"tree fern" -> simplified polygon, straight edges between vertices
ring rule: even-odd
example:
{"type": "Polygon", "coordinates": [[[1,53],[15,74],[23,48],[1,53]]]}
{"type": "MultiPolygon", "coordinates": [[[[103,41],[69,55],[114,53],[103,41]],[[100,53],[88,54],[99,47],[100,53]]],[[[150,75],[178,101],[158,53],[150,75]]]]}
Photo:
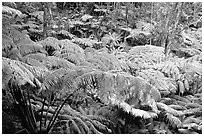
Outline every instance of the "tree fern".
{"type": "Polygon", "coordinates": [[[63,85],[63,77],[67,72],[67,70],[62,68],[60,69],[58,69],[54,71],[50,74],[46,76],[44,81],[43,82],[42,87],[44,88],[43,93],[44,96],[49,96],[53,93],[55,93],[62,89],[63,85]]]}
{"type": "Polygon", "coordinates": [[[54,56],[49,56],[48,55],[47,60],[44,61],[44,65],[50,70],[55,70],[61,68],[65,68],[74,69],[76,68],[75,64],[65,59],[56,57],[54,56]]]}
{"type": "Polygon", "coordinates": [[[63,40],[59,40],[60,45],[61,49],[64,49],[68,51],[69,52],[70,51],[75,53],[82,54],[84,53],[84,50],[78,45],[67,39],[63,40]]]}
{"type": "Polygon", "coordinates": [[[8,29],[9,35],[7,36],[11,37],[14,43],[17,44],[22,41],[28,40],[27,41],[29,40],[29,36],[26,34],[21,32],[10,26],[8,26],[8,29]]]}
{"type": "Polygon", "coordinates": [[[35,87],[35,84],[33,83],[34,77],[32,73],[26,69],[23,65],[15,63],[15,62],[16,61],[5,58],[3,58],[2,68],[3,72],[2,70],[3,78],[3,88],[7,86],[10,79],[13,79],[13,82],[18,85],[20,86],[22,85],[26,85],[27,83],[34,87],[35,87]],[[25,69],[25,73],[24,71],[25,69]]]}
{"type": "Polygon", "coordinates": [[[46,53],[46,52],[42,47],[42,46],[30,40],[24,40],[20,42],[17,44],[18,49],[19,47],[20,52],[22,55],[23,56],[27,55],[28,54],[40,52],[41,53],[46,53]]]}
{"type": "MultiPolygon", "coordinates": [[[[147,97],[149,98],[153,97],[150,94],[151,87],[149,84],[149,89],[147,88],[143,89],[144,86],[145,88],[147,83],[143,80],[139,79],[140,78],[130,81],[128,81],[128,85],[127,83],[128,88],[134,87],[134,89],[131,89],[125,93],[123,93],[121,92],[126,90],[120,90],[122,91],[118,92],[115,87],[115,78],[113,74],[98,71],[94,71],[94,72],[87,73],[81,76],[76,78],[75,86],[77,87],[84,86],[88,86],[92,88],[96,88],[98,90],[93,90],[90,92],[94,94],[97,96],[104,102],[108,104],[118,105],[120,107],[124,108],[124,111],[128,112],[128,113],[133,111],[131,109],[137,110],[132,107],[127,103],[123,102],[131,98],[136,100],[140,100],[137,102],[132,104],[136,105],[139,104],[139,101],[143,101],[142,102],[143,104],[147,104],[154,107],[151,107],[156,111],[157,111],[156,107],[152,105],[154,100],[155,99],[149,99],[148,101],[147,97]],[[141,91],[143,93],[138,93],[141,91]],[[132,85],[131,83],[132,81],[132,85]]],[[[141,114],[138,115],[139,116],[141,117],[144,115],[146,118],[151,117],[149,114],[144,111],[144,113],[141,109],[141,114]]],[[[137,116],[137,114],[137,113],[132,114],[136,116],[137,116]]]]}
{"type": "Polygon", "coordinates": [[[51,37],[47,37],[47,38],[39,42],[38,43],[43,46],[43,48],[47,51],[49,55],[53,55],[53,52],[60,49],[59,45],[59,41],[55,38],[51,37]]]}

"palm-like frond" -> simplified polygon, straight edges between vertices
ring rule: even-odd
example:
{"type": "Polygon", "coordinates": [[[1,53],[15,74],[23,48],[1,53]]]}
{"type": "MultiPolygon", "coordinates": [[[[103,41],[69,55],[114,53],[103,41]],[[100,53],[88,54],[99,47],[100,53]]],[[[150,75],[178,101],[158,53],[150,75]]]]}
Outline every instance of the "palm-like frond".
{"type": "MultiPolygon", "coordinates": [[[[126,77],[117,77],[117,81],[116,78],[113,74],[106,72],[97,71],[93,71],[85,74],[76,78],[75,83],[75,87],[83,87],[85,86],[90,87],[93,89],[89,89],[90,93],[93,93],[105,103],[110,104],[121,106],[123,108],[128,107],[123,105],[129,105],[129,108],[124,110],[128,112],[129,113],[131,108],[132,109],[136,109],[133,107],[139,108],[141,104],[148,105],[156,112],[158,111],[155,104],[154,105],[154,100],[152,97],[156,98],[155,96],[151,96],[151,85],[149,85],[146,81],[141,79],[142,78],[135,78],[130,76],[126,77]],[[117,85],[121,84],[120,89],[118,89],[117,85]],[[128,100],[128,103],[124,102],[128,100]],[[121,82],[123,82],[122,86],[121,82]],[[140,101],[141,103],[138,102],[140,101]]],[[[154,91],[153,91],[152,93],[159,93],[154,91]]],[[[147,117],[151,117],[148,113],[149,116],[144,116],[147,117]]],[[[143,115],[142,111],[140,115],[143,115]]]]}
{"type": "Polygon", "coordinates": [[[6,6],[2,6],[2,13],[5,14],[5,13],[11,15],[18,15],[20,18],[22,14],[19,10],[11,8],[11,7],[6,6]]]}
{"type": "Polygon", "coordinates": [[[169,113],[167,113],[164,115],[165,119],[165,122],[167,122],[167,124],[170,124],[168,125],[174,129],[177,129],[182,127],[182,122],[180,121],[181,120],[169,113]]]}
{"type": "Polygon", "coordinates": [[[27,59],[28,58],[35,59],[42,63],[48,60],[46,56],[46,54],[42,53],[36,53],[32,54],[29,54],[24,56],[23,58],[27,59]]]}
{"type": "Polygon", "coordinates": [[[46,62],[45,60],[44,64],[49,70],[53,70],[61,68],[64,68],[75,69],[76,65],[75,67],[75,64],[65,59],[56,57],[54,56],[48,56],[46,62]]]}
{"type": "Polygon", "coordinates": [[[38,43],[43,46],[43,47],[48,53],[48,54],[52,55],[54,51],[59,50],[59,48],[60,50],[59,43],[58,39],[57,39],[53,37],[47,37],[46,39],[42,40],[39,42],[38,43]]]}
{"type": "Polygon", "coordinates": [[[67,53],[62,53],[64,54],[61,54],[57,57],[62,58],[76,65],[80,65],[82,61],[81,56],[79,54],[69,53],[71,54],[67,53]]]}
{"type": "Polygon", "coordinates": [[[106,71],[109,69],[104,65],[105,64],[98,59],[94,58],[89,58],[87,59],[86,60],[86,61],[92,64],[98,69],[105,71],[106,71]]]}
{"type": "Polygon", "coordinates": [[[19,49],[21,54],[23,55],[21,56],[25,56],[25,55],[39,52],[42,53],[46,53],[46,52],[42,47],[42,46],[28,39],[26,40],[24,40],[18,43],[17,45],[19,49]]]}
{"type": "Polygon", "coordinates": [[[76,44],[75,44],[69,40],[65,39],[67,40],[63,40],[59,41],[60,46],[60,50],[55,51],[54,54],[56,56],[60,58],[62,58],[67,59],[67,60],[72,62],[78,65],[82,62],[84,61],[84,56],[85,58],[84,51],[84,50],[76,44]]]}
{"type": "Polygon", "coordinates": [[[45,65],[42,65],[44,64],[39,61],[38,60],[27,57],[22,59],[24,60],[23,61],[29,65],[39,67],[45,69],[47,69],[45,65]]]}
{"type": "Polygon", "coordinates": [[[116,34],[118,33],[114,33],[112,34],[108,34],[104,35],[103,39],[102,37],[102,42],[103,46],[108,46],[109,48],[109,46],[113,47],[117,47],[118,46],[120,41],[121,41],[121,39],[120,35],[116,34]]]}
{"type": "Polygon", "coordinates": [[[17,30],[13,27],[9,25],[7,26],[5,26],[4,29],[6,32],[5,34],[11,38],[16,45],[17,43],[22,41],[23,40],[28,39],[28,35],[26,35],[26,34],[21,32],[17,30]]]}
{"type": "Polygon", "coordinates": [[[11,48],[16,48],[16,46],[13,42],[12,39],[11,39],[7,36],[3,34],[2,37],[2,51],[6,53],[4,54],[9,53],[9,50],[13,49],[11,48]]]}
{"type": "Polygon", "coordinates": [[[61,31],[57,32],[57,35],[64,39],[69,39],[70,40],[74,38],[76,36],[72,34],[71,33],[65,30],[59,30],[61,31]]]}
{"type": "Polygon", "coordinates": [[[100,47],[101,43],[102,42],[99,42],[96,40],[91,39],[87,38],[73,38],[72,41],[77,44],[84,49],[87,47],[100,47]]]}
{"type": "Polygon", "coordinates": [[[170,114],[174,115],[175,116],[183,116],[184,114],[184,112],[176,110],[163,103],[157,102],[157,104],[158,108],[163,110],[170,114]]]}
{"type": "Polygon", "coordinates": [[[34,78],[33,74],[17,61],[8,59],[7,58],[3,58],[2,67],[2,74],[3,88],[6,88],[8,84],[8,82],[12,79],[13,79],[12,81],[16,84],[20,86],[28,84],[34,87],[35,87],[35,86],[34,82],[33,84],[34,78]]]}
{"type": "Polygon", "coordinates": [[[54,71],[50,74],[46,76],[42,84],[42,88],[44,89],[43,91],[43,95],[46,96],[48,96],[52,94],[53,93],[55,93],[59,91],[57,90],[61,90],[63,86],[62,84],[63,82],[63,76],[67,73],[67,69],[60,68],[62,69],[58,69],[54,71]]]}
{"type": "Polygon", "coordinates": [[[36,78],[42,82],[44,78],[44,76],[45,76],[51,72],[46,69],[41,68],[36,66],[32,66],[27,64],[20,61],[18,61],[19,65],[21,65],[31,72],[35,78],[36,78]]]}

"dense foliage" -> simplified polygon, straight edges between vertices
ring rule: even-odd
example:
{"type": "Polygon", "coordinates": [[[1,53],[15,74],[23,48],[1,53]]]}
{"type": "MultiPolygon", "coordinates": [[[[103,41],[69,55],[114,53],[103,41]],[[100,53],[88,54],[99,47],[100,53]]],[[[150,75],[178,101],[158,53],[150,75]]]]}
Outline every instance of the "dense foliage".
{"type": "Polygon", "coordinates": [[[26,2],[4,2],[2,6],[2,117],[3,133],[32,133],[79,134],[172,134],[202,134],[202,3],[184,2],[171,3],[131,2],[97,2],[84,3],[66,2],[40,2],[36,3],[26,2]]]}

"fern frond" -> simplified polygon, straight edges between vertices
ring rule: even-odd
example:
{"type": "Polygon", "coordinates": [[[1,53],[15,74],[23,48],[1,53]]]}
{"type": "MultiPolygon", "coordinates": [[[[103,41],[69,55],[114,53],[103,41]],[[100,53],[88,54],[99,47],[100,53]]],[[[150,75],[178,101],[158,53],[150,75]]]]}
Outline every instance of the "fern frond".
{"type": "Polygon", "coordinates": [[[80,125],[85,132],[85,134],[88,134],[89,132],[89,128],[84,121],[81,121],[83,120],[77,117],[74,117],[73,119],[80,128],[80,125]]]}
{"type": "Polygon", "coordinates": [[[66,73],[67,73],[67,69],[66,69],[60,68],[62,69],[58,69],[54,71],[50,74],[46,76],[44,82],[43,80],[42,87],[44,88],[43,92],[42,92],[44,96],[49,96],[53,93],[55,93],[62,89],[63,87],[63,78],[66,73]]]}
{"type": "Polygon", "coordinates": [[[18,63],[16,62],[18,61],[8,59],[6,58],[1,58],[3,59],[2,64],[2,76],[3,80],[2,78],[3,84],[2,82],[3,88],[7,86],[9,81],[9,80],[14,79],[11,81],[15,83],[14,84],[21,86],[22,85],[26,85],[27,83],[34,87],[35,87],[35,84],[33,82],[34,78],[33,74],[29,71],[22,65],[18,63]]]}
{"type": "Polygon", "coordinates": [[[75,69],[76,67],[74,63],[72,63],[69,61],[65,59],[56,57],[54,56],[48,56],[47,59],[48,60],[44,62],[46,66],[49,70],[55,70],[61,68],[75,69]]]}
{"type": "Polygon", "coordinates": [[[73,134],[81,134],[81,132],[78,126],[77,125],[74,120],[69,120],[68,122],[70,129],[73,134]]]}
{"type": "Polygon", "coordinates": [[[112,54],[110,54],[104,51],[97,53],[101,55],[99,56],[102,56],[108,59],[110,61],[108,62],[112,62],[111,63],[109,70],[112,69],[117,70],[121,70],[121,67],[118,59],[112,54]]]}
{"type": "Polygon", "coordinates": [[[108,70],[104,63],[99,60],[100,59],[93,58],[89,58],[87,59],[86,60],[86,61],[92,64],[98,69],[102,70],[103,71],[107,71],[108,70]]]}
{"type": "Polygon", "coordinates": [[[152,118],[151,117],[151,115],[147,112],[143,110],[133,108],[128,104],[124,102],[121,102],[117,100],[111,99],[113,100],[111,100],[113,105],[117,105],[118,107],[122,109],[126,112],[131,114],[135,117],[140,117],[146,119],[152,118]]]}
{"type": "Polygon", "coordinates": [[[89,58],[99,53],[98,52],[95,48],[94,48],[88,47],[84,49],[84,53],[87,59],[88,58],[89,58]]]}
{"type": "Polygon", "coordinates": [[[185,114],[181,111],[178,111],[174,109],[163,103],[157,102],[157,105],[159,109],[166,111],[166,112],[171,114],[175,116],[182,116],[185,114]]]}
{"type": "Polygon", "coordinates": [[[62,50],[63,49],[68,51],[66,52],[71,52],[79,54],[83,54],[84,52],[84,50],[78,45],[67,39],[63,40],[59,40],[60,45],[61,49],[62,50]]]}
{"type": "Polygon", "coordinates": [[[69,32],[65,30],[59,30],[61,31],[57,32],[57,35],[62,38],[65,39],[69,39],[70,40],[74,38],[76,36],[74,35],[69,32]]]}
{"type": "Polygon", "coordinates": [[[46,53],[46,52],[42,47],[42,46],[30,40],[24,40],[22,41],[18,43],[17,42],[17,46],[22,56],[28,55],[28,54],[40,52],[41,53],[46,53]]]}
{"type": "Polygon", "coordinates": [[[23,61],[29,65],[39,67],[43,69],[47,69],[46,66],[42,65],[44,64],[38,61],[38,60],[27,57],[25,59],[23,56],[23,61]]]}
{"type": "Polygon", "coordinates": [[[90,130],[89,133],[98,134],[102,134],[102,133],[98,131],[90,121],[86,121],[86,123],[90,130]]]}
{"type": "Polygon", "coordinates": [[[116,33],[111,33],[113,34],[108,33],[110,34],[105,34],[103,38],[102,36],[102,42],[103,46],[107,46],[114,47],[118,46],[118,45],[121,40],[121,36],[116,33]]]}
{"type": "Polygon", "coordinates": [[[79,58],[80,58],[79,54],[75,54],[71,53],[73,54],[71,54],[65,53],[61,54],[57,57],[62,58],[76,65],[80,65],[81,63],[81,62],[79,58]]]}
{"type": "Polygon", "coordinates": [[[87,47],[99,47],[101,43],[101,42],[96,41],[98,40],[94,40],[87,38],[78,38],[76,37],[72,39],[73,43],[76,43],[77,44],[84,49],[87,47]]]}
{"type": "Polygon", "coordinates": [[[150,45],[147,45],[143,46],[137,46],[132,48],[128,53],[129,59],[132,59],[131,62],[136,63],[139,61],[141,61],[142,65],[144,63],[147,63],[153,65],[153,64],[161,62],[165,57],[164,53],[164,49],[163,47],[159,47],[150,45]]]}
{"type": "Polygon", "coordinates": [[[44,77],[45,76],[50,73],[47,69],[39,68],[41,67],[31,66],[29,65],[20,61],[17,62],[22,65],[31,72],[34,76],[34,77],[38,79],[42,82],[42,81],[44,77]]]}
{"type": "Polygon", "coordinates": [[[94,55],[93,58],[100,60],[106,67],[109,71],[110,68],[112,67],[110,67],[112,63],[111,64],[110,60],[105,57],[100,55],[101,54],[96,54],[98,55],[94,55]]]}
{"type": "Polygon", "coordinates": [[[5,51],[3,52],[8,53],[10,49],[11,51],[12,48],[16,48],[18,46],[15,45],[11,39],[10,40],[8,36],[8,39],[6,35],[2,35],[2,51],[5,51]]]}
{"type": "Polygon", "coordinates": [[[52,55],[54,51],[55,51],[60,49],[59,45],[59,41],[55,38],[51,37],[47,37],[47,38],[38,42],[41,46],[42,44],[42,46],[48,53],[48,54],[52,55]]]}
{"type": "Polygon", "coordinates": [[[7,14],[14,15],[18,15],[20,18],[22,15],[22,14],[19,10],[11,8],[11,7],[6,6],[2,6],[2,13],[5,14],[6,13],[7,14]]]}
{"type": "Polygon", "coordinates": [[[16,44],[22,41],[23,40],[28,40],[29,39],[28,35],[25,34],[21,32],[10,26],[8,26],[6,32],[7,30],[7,36],[8,36],[12,39],[15,44],[16,44]]]}
{"type": "Polygon", "coordinates": [[[46,56],[46,54],[40,53],[35,53],[33,54],[29,54],[24,56],[23,58],[27,59],[28,58],[34,59],[38,60],[38,61],[43,63],[44,62],[48,60],[46,56]]]}
{"type": "Polygon", "coordinates": [[[163,116],[165,116],[165,122],[167,122],[170,126],[171,127],[174,129],[178,129],[182,127],[182,122],[180,121],[181,120],[169,113],[167,113],[163,116]]]}
{"type": "Polygon", "coordinates": [[[95,128],[99,131],[103,133],[111,133],[111,130],[105,125],[104,125],[98,121],[94,120],[91,121],[91,122],[95,128]]]}
{"type": "MultiPolygon", "coordinates": [[[[140,107],[140,104],[145,105],[149,105],[155,112],[159,112],[158,111],[155,104],[154,103],[154,98],[157,99],[157,95],[154,95],[154,93],[158,93],[159,96],[159,92],[157,91],[152,90],[152,86],[145,81],[140,78],[131,77],[129,76],[124,78],[124,77],[121,78],[121,82],[118,78],[120,77],[118,75],[118,77],[113,74],[106,72],[97,71],[93,71],[85,74],[76,78],[75,83],[75,87],[79,88],[83,86],[90,87],[93,89],[89,89],[90,93],[94,94],[103,102],[109,104],[121,106],[125,109],[123,110],[129,113],[132,108],[130,105],[134,106],[138,108],[140,107]],[[123,83],[119,90],[117,87],[117,80],[119,85],[122,81],[123,83]],[[124,105],[126,105],[130,108],[126,109],[124,105]],[[128,103],[124,102],[128,100],[128,103]],[[125,78],[127,78],[126,80],[125,82],[125,78]],[[140,101],[141,103],[138,102],[140,101]]],[[[144,111],[144,114],[142,111],[138,116],[145,114],[144,116],[146,117],[150,117],[150,115],[144,111]]],[[[135,114],[137,116],[136,112],[133,115],[135,114]]]]}
{"type": "MultiPolygon", "coordinates": [[[[92,115],[87,115],[88,118],[92,120],[95,120],[99,122],[108,127],[113,129],[114,124],[113,123],[113,122],[107,119],[102,116],[92,115]]],[[[111,130],[109,129],[107,129],[106,132],[111,133],[111,130]]]]}

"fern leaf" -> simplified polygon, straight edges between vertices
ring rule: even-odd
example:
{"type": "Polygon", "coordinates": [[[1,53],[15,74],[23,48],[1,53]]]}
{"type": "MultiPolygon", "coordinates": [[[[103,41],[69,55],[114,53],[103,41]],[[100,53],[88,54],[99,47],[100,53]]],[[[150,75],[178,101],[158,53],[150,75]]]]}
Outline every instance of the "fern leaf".
{"type": "Polygon", "coordinates": [[[8,51],[11,50],[12,48],[16,48],[17,47],[9,37],[5,35],[2,35],[2,51],[4,51],[6,53],[10,52],[8,51]],[[7,37],[8,37],[8,38],[7,39],[7,37]]]}
{"type": "Polygon", "coordinates": [[[60,68],[64,68],[75,69],[76,67],[74,63],[70,63],[72,62],[66,60],[62,58],[60,58],[53,56],[49,56],[48,58],[47,56],[47,61],[45,63],[46,67],[50,70],[55,70],[60,68]]]}
{"type": "Polygon", "coordinates": [[[33,54],[29,54],[24,56],[23,58],[27,59],[28,58],[35,59],[42,63],[48,60],[46,56],[46,54],[40,53],[37,53],[33,54]]]}
{"type": "MultiPolygon", "coordinates": [[[[88,118],[92,120],[95,120],[101,123],[109,128],[113,128],[114,125],[113,122],[101,116],[93,115],[87,115],[88,118]]],[[[105,133],[106,132],[110,133],[113,131],[109,129],[106,129],[105,133]]]]}
{"type": "Polygon", "coordinates": [[[69,61],[70,62],[76,65],[80,65],[81,61],[80,63],[79,57],[80,58],[78,54],[69,54],[63,53],[65,54],[61,54],[59,57],[69,61]]]}
{"type": "Polygon", "coordinates": [[[158,108],[166,111],[166,112],[171,114],[175,116],[182,116],[185,114],[181,111],[178,111],[170,107],[163,103],[157,102],[157,104],[158,108]]]}
{"type": "Polygon", "coordinates": [[[3,58],[2,65],[2,76],[3,80],[1,81],[3,81],[2,86],[3,84],[3,88],[6,87],[10,79],[13,79],[12,83],[13,81],[15,84],[20,86],[23,85],[27,84],[27,83],[34,87],[35,87],[34,83],[33,82],[34,78],[33,74],[29,71],[22,65],[17,62],[18,61],[7,59],[8,58],[3,58]]]}
{"type": "Polygon", "coordinates": [[[103,134],[97,130],[90,121],[85,121],[90,130],[90,132],[92,132],[94,134],[103,134]]]}
{"type": "Polygon", "coordinates": [[[11,8],[11,7],[6,6],[2,6],[2,13],[6,14],[5,13],[12,15],[18,15],[20,18],[22,15],[22,14],[19,10],[11,8]]]}
{"type": "Polygon", "coordinates": [[[85,60],[87,61],[95,66],[95,67],[104,71],[105,71],[109,70],[107,68],[104,64],[104,63],[99,60],[95,58],[89,58],[85,60]]]}
{"type": "Polygon", "coordinates": [[[79,127],[83,127],[82,128],[85,132],[85,134],[88,134],[89,130],[89,128],[84,121],[83,121],[79,118],[78,117],[74,117],[73,119],[79,127]]]}
{"type": "Polygon", "coordinates": [[[176,117],[169,113],[167,113],[163,116],[165,116],[165,120],[170,126],[171,127],[174,129],[177,129],[182,127],[182,122],[176,117]]]}
{"type": "Polygon", "coordinates": [[[149,113],[143,110],[133,108],[128,104],[126,102],[122,102],[118,100],[112,98],[111,100],[113,105],[117,105],[118,107],[122,109],[126,112],[131,114],[136,117],[140,117],[146,119],[147,119],[151,118],[150,114],[147,114],[149,113]]]}
{"type": "Polygon", "coordinates": [[[98,54],[94,56],[93,57],[101,61],[107,68],[108,69],[110,69],[111,64],[110,59],[109,61],[106,57],[99,55],[101,54],[98,54]]]}
{"type": "Polygon", "coordinates": [[[87,38],[76,38],[76,37],[72,39],[73,42],[79,45],[80,45],[80,48],[81,46],[84,50],[86,47],[99,47],[101,43],[96,40],[94,40],[87,38]]]}
{"type": "Polygon", "coordinates": [[[71,41],[67,39],[63,40],[60,40],[59,43],[62,51],[64,49],[65,50],[79,54],[84,54],[84,50],[79,46],[71,41]]]}
{"type": "Polygon", "coordinates": [[[24,40],[24,41],[19,42],[17,45],[22,56],[28,55],[28,54],[40,52],[41,53],[46,53],[46,52],[42,47],[42,46],[34,42],[27,40],[29,41],[24,40]]]}
{"type": "Polygon", "coordinates": [[[57,33],[58,36],[63,38],[64,39],[69,39],[70,40],[74,38],[76,36],[74,35],[69,32],[65,30],[61,30],[58,32],[57,33]]]}
{"type": "Polygon", "coordinates": [[[105,125],[104,125],[101,123],[95,120],[92,120],[91,122],[95,128],[99,131],[103,133],[108,133],[112,131],[105,125]]]}
{"type": "Polygon", "coordinates": [[[43,69],[47,69],[46,66],[45,66],[40,62],[38,60],[27,57],[25,59],[23,56],[23,61],[28,64],[32,66],[34,66],[39,67],[43,69]]]}
{"type": "Polygon", "coordinates": [[[44,88],[43,92],[42,92],[44,96],[49,96],[53,93],[55,93],[62,89],[63,85],[63,77],[67,72],[67,70],[62,68],[60,69],[58,69],[54,71],[50,74],[46,76],[44,82],[43,80],[42,87],[44,88]]]}
{"type": "Polygon", "coordinates": [[[31,72],[34,76],[36,78],[42,82],[42,80],[45,78],[43,77],[50,73],[47,69],[39,68],[41,67],[31,66],[25,63],[18,61],[18,63],[20,63],[22,65],[31,72]]]}
{"type": "Polygon", "coordinates": [[[73,134],[81,134],[81,132],[79,128],[75,122],[74,120],[69,120],[68,125],[69,123],[70,130],[71,130],[73,134]]]}
{"type": "Polygon", "coordinates": [[[59,43],[59,41],[55,38],[51,37],[47,37],[47,38],[39,42],[37,42],[41,45],[42,45],[43,48],[47,51],[49,55],[53,55],[53,52],[57,50],[60,50],[59,43]]]}

